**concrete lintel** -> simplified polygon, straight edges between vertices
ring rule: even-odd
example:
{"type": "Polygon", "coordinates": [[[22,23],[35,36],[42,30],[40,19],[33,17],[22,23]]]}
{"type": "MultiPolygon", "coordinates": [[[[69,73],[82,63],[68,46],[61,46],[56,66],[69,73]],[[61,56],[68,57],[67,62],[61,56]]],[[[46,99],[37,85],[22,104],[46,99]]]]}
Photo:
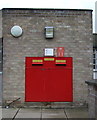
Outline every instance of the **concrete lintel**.
{"type": "Polygon", "coordinates": [[[97,81],[93,80],[89,81],[85,81],[85,83],[89,84],[87,85],[92,85],[97,86],[97,81]]]}

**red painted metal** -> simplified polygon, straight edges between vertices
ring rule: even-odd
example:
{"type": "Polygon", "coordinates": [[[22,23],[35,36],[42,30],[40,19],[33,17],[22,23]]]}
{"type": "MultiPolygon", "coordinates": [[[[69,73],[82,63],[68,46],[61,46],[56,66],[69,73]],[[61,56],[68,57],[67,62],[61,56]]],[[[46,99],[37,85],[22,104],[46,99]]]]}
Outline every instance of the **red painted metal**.
{"type": "Polygon", "coordinates": [[[25,101],[28,102],[72,102],[73,100],[73,92],[72,77],[73,79],[72,72],[72,67],[73,69],[72,62],[72,58],[70,57],[26,57],[26,63],[25,75],[26,79],[25,92],[25,101]],[[58,63],[59,61],[59,64],[56,64],[56,59],[58,63]],[[34,63],[31,61],[34,60],[34,63]],[[65,59],[65,63],[64,61],[65,59]]]}

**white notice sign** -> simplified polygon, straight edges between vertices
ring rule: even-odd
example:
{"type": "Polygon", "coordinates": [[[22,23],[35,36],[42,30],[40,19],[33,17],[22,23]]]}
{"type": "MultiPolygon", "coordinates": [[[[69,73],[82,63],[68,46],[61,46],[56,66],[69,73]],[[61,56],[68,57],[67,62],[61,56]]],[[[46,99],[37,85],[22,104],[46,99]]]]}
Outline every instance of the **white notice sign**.
{"type": "Polygon", "coordinates": [[[45,56],[54,56],[54,49],[52,48],[45,48],[45,56]]]}

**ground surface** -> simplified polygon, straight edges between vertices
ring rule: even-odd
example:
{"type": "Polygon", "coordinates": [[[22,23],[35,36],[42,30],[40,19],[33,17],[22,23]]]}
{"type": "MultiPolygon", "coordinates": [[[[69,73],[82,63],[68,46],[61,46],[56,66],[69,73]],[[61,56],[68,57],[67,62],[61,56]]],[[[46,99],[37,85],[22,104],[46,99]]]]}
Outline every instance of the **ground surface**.
{"type": "Polygon", "coordinates": [[[9,109],[3,108],[2,111],[2,117],[3,119],[8,118],[6,119],[11,118],[8,120],[13,120],[19,118],[17,119],[21,118],[25,119],[23,118],[32,118],[32,120],[48,120],[46,119],[55,120],[61,120],[59,119],[63,120],[61,119],[71,120],[71,118],[78,118],[76,119],[80,118],[84,118],[82,119],[88,118],[88,109],[86,108],[73,108],[69,109],[71,108],[61,109],[51,109],[37,108],[38,109],[30,108],[7,108],[9,109]]]}

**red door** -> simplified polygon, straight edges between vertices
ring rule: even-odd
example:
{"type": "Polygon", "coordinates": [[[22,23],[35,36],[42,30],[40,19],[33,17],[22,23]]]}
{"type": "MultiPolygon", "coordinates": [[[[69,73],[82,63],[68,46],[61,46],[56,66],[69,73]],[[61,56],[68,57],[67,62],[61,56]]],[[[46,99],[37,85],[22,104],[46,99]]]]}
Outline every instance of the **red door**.
{"type": "Polygon", "coordinates": [[[28,102],[71,102],[73,100],[72,85],[72,58],[70,57],[51,57],[26,57],[26,68],[25,72],[26,76],[26,81],[25,101],[28,102]]]}

